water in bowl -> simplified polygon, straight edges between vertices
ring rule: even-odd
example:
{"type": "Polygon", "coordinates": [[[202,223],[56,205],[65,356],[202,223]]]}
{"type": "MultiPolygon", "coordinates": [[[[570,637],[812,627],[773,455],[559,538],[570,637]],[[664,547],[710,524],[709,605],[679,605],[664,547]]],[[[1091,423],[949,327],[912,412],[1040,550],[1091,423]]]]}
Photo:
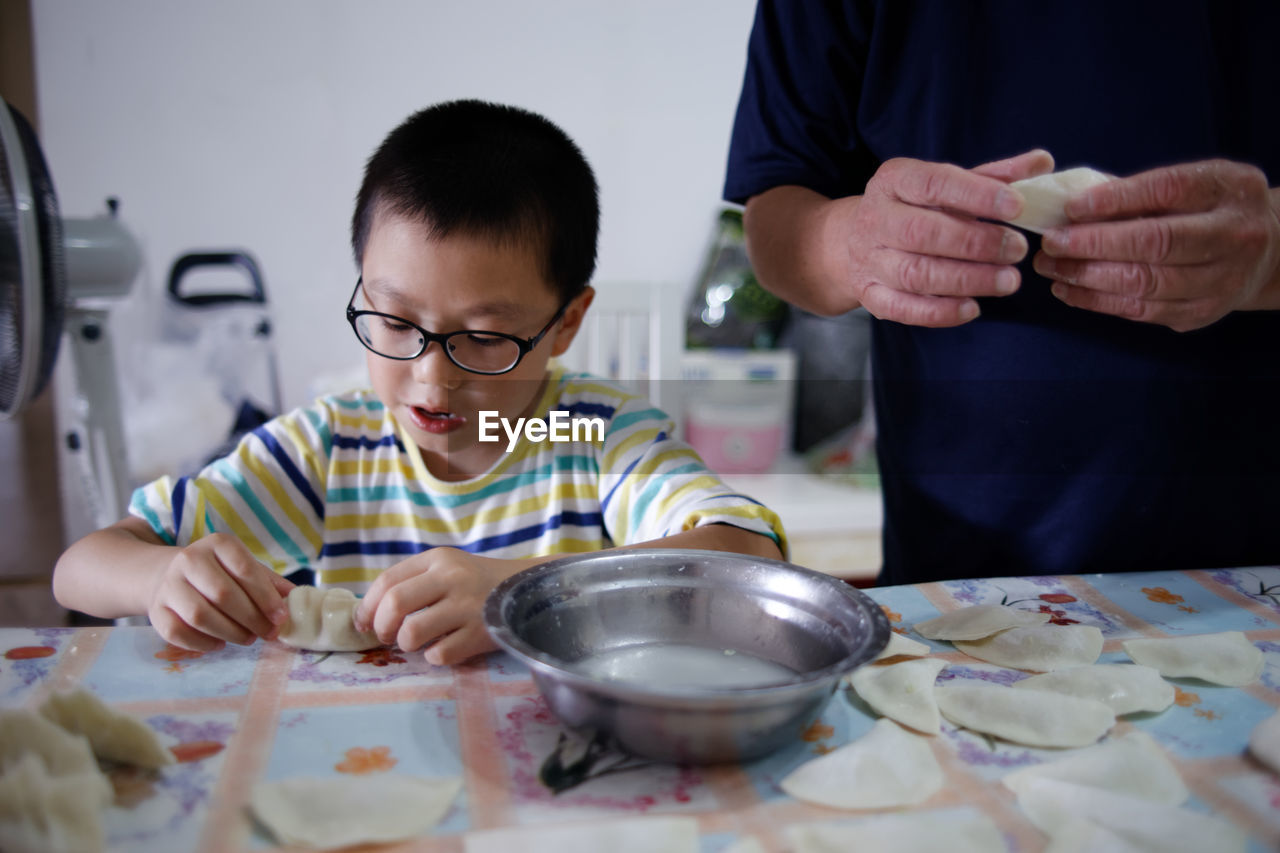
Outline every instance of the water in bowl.
{"type": "Polygon", "coordinates": [[[759,687],[786,681],[795,675],[795,671],[785,666],[739,651],[670,643],[654,643],[629,646],[607,651],[582,659],[575,664],[576,670],[593,678],[644,683],[663,687],[728,688],[744,688],[759,687]]]}

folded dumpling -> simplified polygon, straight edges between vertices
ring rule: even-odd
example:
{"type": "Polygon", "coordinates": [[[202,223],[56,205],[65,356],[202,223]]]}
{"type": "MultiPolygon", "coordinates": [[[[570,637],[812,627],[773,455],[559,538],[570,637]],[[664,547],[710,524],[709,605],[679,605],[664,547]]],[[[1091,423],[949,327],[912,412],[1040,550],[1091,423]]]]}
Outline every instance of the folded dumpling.
{"type": "Polygon", "coordinates": [[[997,604],[978,604],[952,611],[914,625],[916,632],[928,639],[952,641],[961,640],[977,640],[1014,627],[1044,624],[1051,619],[1049,614],[1024,610],[997,604]]]}
{"type": "Polygon", "coordinates": [[[957,649],[974,658],[1005,667],[1041,672],[1095,663],[1102,652],[1105,638],[1096,626],[1043,624],[1011,628],[979,640],[953,642],[957,649]]]}
{"type": "Polygon", "coordinates": [[[52,694],[39,708],[41,714],[67,731],[87,738],[95,756],[99,758],[154,769],[174,763],[174,757],[148,725],[134,716],[112,708],[84,688],[79,688],[72,692],[52,694]]]}
{"type": "Polygon", "coordinates": [[[1153,639],[1134,639],[1123,642],[1124,650],[1135,662],[1153,667],[1166,677],[1194,677],[1210,683],[1236,687],[1242,687],[1257,681],[1261,674],[1264,663],[1263,653],[1238,630],[1220,633],[1153,639]]]}
{"type": "Polygon", "coordinates": [[[1111,707],[1117,716],[1138,712],[1159,712],[1168,708],[1175,700],[1175,689],[1153,668],[1137,664],[1094,664],[1066,668],[1029,677],[1013,684],[1018,688],[1044,690],[1098,700],[1111,707]]]}
{"type": "Polygon", "coordinates": [[[1115,723],[1115,714],[1101,702],[1044,691],[1026,689],[1020,690],[987,683],[952,684],[935,687],[935,694],[941,714],[956,725],[1028,746],[1045,747],[1077,747],[1091,745],[1100,739],[1115,723]]]}
{"type": "Polygon", "coordinates": [[[37,752],[26,753],[0,775],[0,849],[8,853],[95,853],[106,846],[101,811],[110,801],[110,785],[97,769],[57,775],[51,774],[37,752]]]}
{"type": "Polygon", "coordinates": [[[39,759],[49,776],[57,776],[87,774],[100,780],[99,788],[102,802],[109,802],[112,795],[111,787],[99,769],[88,741],[85,737],[70,733],[34,711],[14,709],[0,709],[0,773],[7,773],[28,754],[34,754],[39,759]]]}
{"type": "Polygon", "coordinates": [[[801,765],[781,781],[781,788],[790,795],[804,801],[837,808],[852,809],[892,808],[920,803],[932,796],[943,785],[943,773],[926,738],[907,731],[888,719],[879,719],[867,735],[801,765]]]}
{"type": "Polygon", "coordinates": [[[1064,212],[1066,201],[1071,195],[1110,180],[1110,176],[1088,167],[1078,167],[1013,182],[1010,186],[1019,191],[1024,199],[1023,211],[1017,218],[1009,220],[1010,224],[1041,234],[1051,228],[1070,224],[1064,212]]]}
{"type": "Polygon", "coordinates": [[[341,588],[320,589],[313,586],[296,586],[287,596],[288,618],[279,635],[279,640],[286,645],[314,651],[361,651],[383,645],[374,633],[357,631],[352,620],[358,600],[351,591],[341,588]]]}
{"type": "Polygon", "coordinates": [[[1171,806],[1181,805],[1188,799],[1189,793],[1177,770],[1151,736],[1142,731],[1134,731],[1122,737],[1108,740],[1090,747],[1072,751],[1062,758],[1019,769],[1003,776],[1003,784],[1017,794],[1026,789],[1033,779],[1046,778],[1112,791],[1171,806]]]}
{"type": "Polygon", "coordinates": [[[936,735],[940,730],[940,716],[934,694],[934,681],[946,664],[945,660],[934,658],[920,658],[889,665],[871,666],[865,665],[854,671],[849,678],[850,683],[859,696],[875,711],[902,724],[925,734],[936,735]]]}

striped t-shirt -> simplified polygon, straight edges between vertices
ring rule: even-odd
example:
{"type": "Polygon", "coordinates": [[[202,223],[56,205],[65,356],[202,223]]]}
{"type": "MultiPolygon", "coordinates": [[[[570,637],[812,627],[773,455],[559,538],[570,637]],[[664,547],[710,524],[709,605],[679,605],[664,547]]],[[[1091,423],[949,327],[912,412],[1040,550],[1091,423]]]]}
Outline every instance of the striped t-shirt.
{"type": "Polygon", "coordinates": [[[311,406],[280,416],[245,436],[235,451],[190,477],[163,477],[135,491],[130,508],[170,544],[185,545],[215,531],[234,534],[265,564],[284,575],[308,568],[314,575],[293,578],[362,591],[383,570],[428,548],[446,546],[494,558],[521,558],[590,551],[672,535],[704,524],[725,523],[769,536],[786,549],[780,519],[763,505],[730,489],[711,472],[689,446],[672,436],[672,421],[646,400],[600,378],[556,370],[550,375],[537,411],[546,420],[550,411],[567,411],[574,418],[601,418],[605,439],[590,441],[583,429],[577,441],[520,441],[485,473],[468,481],[446,482],[428,473],[418,449],[371,390],[324,397],[311,406]]]}

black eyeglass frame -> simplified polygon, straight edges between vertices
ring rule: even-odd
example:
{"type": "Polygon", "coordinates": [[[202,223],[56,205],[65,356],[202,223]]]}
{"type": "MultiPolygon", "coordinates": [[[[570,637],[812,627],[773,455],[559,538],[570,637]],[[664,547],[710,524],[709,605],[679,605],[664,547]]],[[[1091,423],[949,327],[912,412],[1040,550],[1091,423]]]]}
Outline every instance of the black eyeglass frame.
{"type": "Polygon", "coordinates": [[[362,284],[362,277],[358,277],[346,310],[346,318],[361,344],[372,353],[381,357],[399,361],[413,361],[422,356],[432,342],[437,342],[449,361],[464,371],[481,375],[501,375],[514,370],[528,353],[532,351],[563,316],[572,300],[563,303],[548,323],[533,337],[525,338],[498,331],[466,329],[445,333],[434,333],[409,320],[399,316],[376,311],[354,309],[354,299],[362,284]],[[488,371],[473,368],[457,362],[446,342],[452,337],[472,334],[503,338],[517,344],[518,354],[513,363],[502,370],[488,371]],[[356,323],[360,316],[372,316],[386,318],[413,328],[422,335],[422,345],[418,352],[411,356],[391,356],[373,349],[360,333],[356,323]]]}

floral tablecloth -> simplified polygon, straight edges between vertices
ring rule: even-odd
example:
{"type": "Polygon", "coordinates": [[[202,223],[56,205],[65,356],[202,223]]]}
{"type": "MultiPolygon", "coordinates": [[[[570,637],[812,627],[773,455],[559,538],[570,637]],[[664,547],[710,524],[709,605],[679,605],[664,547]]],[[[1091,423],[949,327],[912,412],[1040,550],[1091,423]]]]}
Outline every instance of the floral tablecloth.
{"type": "MultiPolygon", "coordinates": [[[[841,689],[816,723],[780,752],[749,764],[699,769],[629,762],[553,793],[539,773],[562,734],[523,666],[501,653],[452,669],[429,666],[419,655],[387,650],[325,656],[264,642],[202,655],[167,646],[151,628],[0,629],[0,707],[36,705],[48,691],[83,684],[103,699],[143,717],[174,746],[180,762],[155,775],[113,771],[117,797],[105,820],[111,850],[140,851],[267,849],[273,845],[245,813],[249,786],[256,780],[308,775],[397,773],[463,779],[463,790],[434,832],[394,849],[461,852],[466,832],[504,826],[532,826],[644,815],[685,815],[697,818],[703,853],[717,853],[749,835],[767,850],[786,851],[785,827],[798,822],[867,817],[804,804],[781,792],[778,782],[799,764],[868,732],[875,717],[852,693],[841,689]]],[[[1101,663],[1127,660],[1119,644],[1129,638],[1240,631],[1266,655],[1261,681],[1245,688],[1220,687],[1189,679],[1174,679],[1177,701],[1166,712],[1125,717],[1111,734],[1142,728],[1162,745],[1193,793],[1188,807],[1222,815],[1248,831],[1254,851],[1280,850],[1280,780],[1244,754],[1248,733],[1280,705],[1280,566],[1215,571],[968,580],[866,590],[900,632],[941,612],[976,603],[997,602],[1049,613],[1055,622],[1097,625],[1107,638],[1101,663]]],[[[946,724],[933,746],[948,779],[945,787],[916,810],[979,810],[994,819],[1011,850],[1041,850],[1046,839],[1025,820],[999,778],[1010,769],[1044,760],[1054,752],[999,743],[946,724]]],[[[932,644],[949,663],[939,679],[973,678],[1008,683],[1028,675],[975,661],[944,643],[932,644]]]]}

